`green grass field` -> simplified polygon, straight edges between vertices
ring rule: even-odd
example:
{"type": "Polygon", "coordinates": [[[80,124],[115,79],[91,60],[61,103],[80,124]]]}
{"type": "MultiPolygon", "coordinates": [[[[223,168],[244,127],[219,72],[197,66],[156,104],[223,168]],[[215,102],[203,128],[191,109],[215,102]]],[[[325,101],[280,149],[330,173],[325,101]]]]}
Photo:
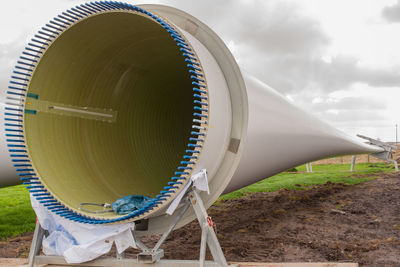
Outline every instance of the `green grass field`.
{"type": "Polygon", "coordinates": [[[235,198],[242,197],[255,192],[270,192],[279,190],[283,188],[294,190],[305,189],[295,185],[308,186],[322,184],[324,184],[329,181],[333,183],[343,183],[347,185],[350,185],[359,183],[376,178],[379,172],[393,172],[394,170],[393,165],[390,165],[382,163],[359,163],[355,165],[355,169],[353,173],[349,172],[350,168],[350,164],[312,165],[313,173],[305,173],[306,169],[305,165],[302,165],[296,168],[298,172],[283,172],[274,176],[220,197],[221,200],[225,200],[235,198]],[[366,176],[360,178],[356,176],[366,176]]]}
{"type": "MultiPolygon", "coordinates": [[[[295,185],[305,186],[323,184],[329,181],[335,183],[342,183],[350,185],[373,179],[378,176],[378,172],[393,172],[393,166],[381,163],[365,163],[356,165],[354,174],[347,171],[350,169],[350,164],[322,165],[313,165],[313,173],[305,173],[305,165],[297,167],[298,172],[284,172],[239,190],[220,197],[220,201],[240,197],[244,197],[253,192],[269,192],[279,190],[283,188],[291,190],[300,189],[305,189],[295,185]],[[355,174],[363,177],[351,177],[355,174]]],[[[0,189],[0,240],[15,236],[27,232],[33,231],[35,226],[35,215],[30,205],[28,190],[22,185],[17,186],[9,187],[0,189]]]]}
{"type": "Polygon", "coordinates": [[[26,189],[24,185],[17,185],[19,186],[14,186],[0,189],[0,240],[8,237],[12,237],[23,233],[33,231],[35,226],[35,219],[36,217],[30,203],[28,190],[26,189]]]}

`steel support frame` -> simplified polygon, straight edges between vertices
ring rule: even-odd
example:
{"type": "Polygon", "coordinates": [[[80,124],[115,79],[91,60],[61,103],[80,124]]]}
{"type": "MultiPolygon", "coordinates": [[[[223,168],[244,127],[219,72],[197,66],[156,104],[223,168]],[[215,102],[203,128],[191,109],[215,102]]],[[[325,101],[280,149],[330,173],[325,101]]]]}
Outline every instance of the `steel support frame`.
{"type": "MultiPolygon", "coordinates": [[[[397,161],[391,158],[393,150],[394,149],[399,149],[398,147],[385,142],[361,135],[356,135],[359,137],[368,141],[368,144],[373,145],[380,147],[384,149],[384,151],[376,153],[372,153],[371,156],[373,156],[379,159],[390,162],[394,164],[395,170],[398,173],[399,169],[397,161]]],[[[352,162],[351,172],[354,168],[354,163],[352,162]]]]}
{"type": "Polygon", "coordinates": [[[20,267],[33,267],[41,265],[54,265],[77,266],[110,267],[147,267],[151,266],[174,267],[191,267],[195,266],[206,267],[227,267],[228,265],[216,235],[213,226],[211,219],[208,215],[200,194],[193,186],[182,200],[183,208],[179,209],[179,214],[170,225],[153,248],[149,248],[135,236],[135,230],[133,232],[137,246],[143,251],[138,254],[137,259],[126,259],[123,254],[117,254],[115,258],[106,258],[98,259],[80,264],[68,264],[62,256],[52,256],[40,255],[40,251],[45,231],[37,221],[28,260],[28,264],[20,267]],[[160,259],[164,256],[164,251],[160,248],[168,236],[173,230],[184,214],[188,209],[190,205],[193,208],[202,231],[201,237],[200,254],[198,261],[177,260],[164,260],[160,259]],[[213,257],[214,261],[206,261],[205,258],[207,244],[213,257]]]}

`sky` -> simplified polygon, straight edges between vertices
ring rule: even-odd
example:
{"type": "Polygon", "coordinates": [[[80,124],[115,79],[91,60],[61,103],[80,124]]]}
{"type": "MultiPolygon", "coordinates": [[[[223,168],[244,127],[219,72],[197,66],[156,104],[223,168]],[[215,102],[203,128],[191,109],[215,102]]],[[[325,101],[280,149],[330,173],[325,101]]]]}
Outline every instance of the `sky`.
{"type": "MultiPolygon", "coordinates": [[[[399,139],[400,137],[400,0],[245,0],[170,0],[134,1],[126,0],[132,4],[150,3],[168,5],[184,10],[204,22],[218,34],[228,46],[241,67],[281,93],[290,101],[328,123],[351,135],[361,134],[387,141],[395,141],[395,125],[399,123],[399,139]]],[[[14,65],[24,46],[37,30],[49,20],[66,9],[85,2],[73,0],[20,0],[6,2],[0,12],[0,86],[6,88],[14,65]]]]}

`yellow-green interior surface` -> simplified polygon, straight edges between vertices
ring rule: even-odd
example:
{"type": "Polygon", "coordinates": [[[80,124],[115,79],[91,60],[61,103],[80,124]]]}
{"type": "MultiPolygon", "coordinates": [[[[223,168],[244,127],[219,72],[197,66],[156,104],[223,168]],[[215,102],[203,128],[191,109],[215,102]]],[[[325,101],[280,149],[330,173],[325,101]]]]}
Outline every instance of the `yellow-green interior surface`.
{"type": "MultiPolygon", "coordinates": [[[[110,122],[71,115],[67,115],[38,111],[37,115],[25,114],[24,124],[26,141],[31,159],[42,181],[57,198],[70,207],[77,209],[81,202],[110,203],[125,195],[139,194],[154,196],[167,184],[183,157],[191,130],[193,109],[191,82],[184,59],[171,35],[157,23],[141,14],[118,12],[111,12],[92,16],[74,25],[58,37],[46,51],[35,70],[30,84],[28,92],[39,95],[39,100],[65,105],[98,110],[111,110],[117,114],[115,122],[110,122]]],[[[33,102],[36,100],[28,97],[26,102],[33,102]]]]}

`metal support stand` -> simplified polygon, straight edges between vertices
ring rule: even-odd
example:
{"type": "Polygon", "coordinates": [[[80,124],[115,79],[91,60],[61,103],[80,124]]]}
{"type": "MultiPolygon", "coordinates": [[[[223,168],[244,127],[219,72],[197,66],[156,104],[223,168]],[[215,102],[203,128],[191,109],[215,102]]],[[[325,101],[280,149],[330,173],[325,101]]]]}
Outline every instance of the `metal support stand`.
{"type": "Polygon", "coordinates": [[[353,155],[352,158],[351,162],[351,166],[350,171],[353,172],[354,170],[354,168],[356,160],[356,155],[353,155]]]}
{"type": "Polygon", "coordinates": [[[28,258],[28,267],[33,267],[35,262],[35,258],[40,254],[40,250],[43,239],[45,232],[45,231],[40,225],[38,221],[37,220],[34,233],[28,258]]]}
{"type": "Polygon", "coordinates": [[[307,162],[309,163],[306,163],[306,172],[308,173],[312,173],[313,171],[312,170],[312,166],[311,162],[307,162]]]}
{"type": "Polygon", "coordinates": [[[212,226],[214,225],[211,219],[208,215],[205,207],[199,194],[195,189],[189,193],[189,199],[192,206],[193,207],[202,230],[201,242],[200,253],[200,267],[206,266],[205,265],[206,244],[208,245],[211,253],[214,259],[218,264],[220,266],[224,266],[224,267],[228,266],[225,257],[221,248],[217,237],[212,226]]]}
{"type": "Polygon", "coordinates": [[[384,151],[382,152],[370,154],[373,156],[380,159],[393,163],[395,168],[395,171],[398,172],[399,170],[398,164],[396,160],[392,159],[393,148],[394,149],[399,149],[399,148],[395,146],[388,143],[382,142],[382,141],[371,138],[361,135],[356,135],[359,137],[364,139],[368,141],[368,144],[378,146],[384,149],[384,151]]]}
{"type": "Polygon", "coordinates": [[[80,264],[68,264],[62,256],[50,256],[40,255],[40,251],[45,231],[37,221],[30,252],[28,265],[23,267],[32,267],[42,265],[55,265],[78,266],[111,267],[148,267],[152,266],[171,267],[192,267],[196,266],[205,267],[227,267],[228,265],[216,235],[213,228],[213,223],[207,212],[199,193],[195,188],[192,188],[181,201],[184,205],[157,243],[153,248],[149,248],[135,236],[136,245],[143,251],[137,255],[137,259],[125,259],[124,253],[120,254],[117,253],[116,258],[108,258],[98,259],[80,264]],[[160,247],[175,227],[189,207],[192,206],[194,210],[202,231],[201,240],[199,261],[173,260],[160,260],[164,256],[164,252],[160,247]],[[213,257],[214,261],[206,261],[205,258],[207,244],[213,257]]]}

